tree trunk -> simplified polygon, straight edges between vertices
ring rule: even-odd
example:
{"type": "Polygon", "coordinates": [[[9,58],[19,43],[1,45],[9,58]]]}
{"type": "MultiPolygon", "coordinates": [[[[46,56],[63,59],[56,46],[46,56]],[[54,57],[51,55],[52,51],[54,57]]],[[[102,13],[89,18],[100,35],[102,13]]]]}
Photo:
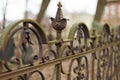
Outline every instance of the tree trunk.
{"type": "Polygon", "coordinates": [[[38,22],[40,22],[42,18],[43,17],[46,10],[50,2],[50,0],[42,0],[42,4],[38,14],[36,20],[38,22]]]}
{"type": "Polygon", "coordinates": [[[98,0],[96,12],[94,19],[94,21],[98,21],[99,22],[103,13],[104,9],[105,6],[107,1],[105,0],[98,0]]]}
{"type": "Polygon", "coordinates": [[[27,8],[28,4],[28,0],[26,0],[25,5],[25,9],[24,18],[27,19],[28,19],[28,13],[27,8]]]}
{"type": "Polygon", "coordinates": [[[92,25],[93,28],[97,28],[98,30],[99,24],[99,23],[101,19],[104,9],[105,6],[107,2],[107,0],[98,0],[96,11],[92,25]]]}
{"type": "Polygon", "coordinates": [[[3,12],[4,10],[3,15],[3,20],[2,29],[6,28],[5,27],[6,21],[6,15],[8,3],[8,0],[7,0],[5,6],[3,6],[3,12]]]}

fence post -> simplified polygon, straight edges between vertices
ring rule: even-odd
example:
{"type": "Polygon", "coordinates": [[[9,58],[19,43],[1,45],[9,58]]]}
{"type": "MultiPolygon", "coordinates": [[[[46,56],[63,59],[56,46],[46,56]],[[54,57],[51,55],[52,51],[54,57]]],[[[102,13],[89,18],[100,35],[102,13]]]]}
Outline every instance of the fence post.
{"type": "MultiPolygon", "coordinates": [[[[62,40],[62,34],[61,36],[62,30],[66,27],[67,21],[67,19],[63,18],[62,9],[61,8],[62,6],[60,2],[57,4],[58,8],[57,10],[56,17],[55,18],[51,18],[52,22],[51,24],[54,29],[56,30],[56,35],[57,33],[56,37],[57,43],[56,41],[56,46],[57,58],[61,58],[60,49],[62,44],[60,43],[64,40],[62,40]]],[[[60,63],[56,65],[57,69],[56,74],[56,80],[61,80],[61,65],[62,67],[61,63],[60,63]]]]}

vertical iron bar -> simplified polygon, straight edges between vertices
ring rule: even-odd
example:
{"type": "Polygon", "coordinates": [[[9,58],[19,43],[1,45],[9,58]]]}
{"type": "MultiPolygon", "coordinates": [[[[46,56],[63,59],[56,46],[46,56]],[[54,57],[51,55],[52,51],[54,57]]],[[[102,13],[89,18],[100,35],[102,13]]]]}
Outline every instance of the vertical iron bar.
{"type": "MultiPolygon", "coordinates": [[[[57,69],[56,74],[56,80],[61,80],[61,63],[60,63],[56,65],[57,69]]],[[[60,58],[61,57],[60,52],[61,43],[59,42],[55,44],[57,45],[56,46],[57,58],[60,58]]],[[[60,33],[58,32],[57,31],[57,35],[56,39],[59,41],[61,39],[61,31],[60,33]]]]}
{"type": "Polygon", "coordinates": [[[96,53],[92,54],[92,66],[91,64],[92,69],[91,80],[94,80],[94,59],[95,61],[94,54],[96,53]]]}

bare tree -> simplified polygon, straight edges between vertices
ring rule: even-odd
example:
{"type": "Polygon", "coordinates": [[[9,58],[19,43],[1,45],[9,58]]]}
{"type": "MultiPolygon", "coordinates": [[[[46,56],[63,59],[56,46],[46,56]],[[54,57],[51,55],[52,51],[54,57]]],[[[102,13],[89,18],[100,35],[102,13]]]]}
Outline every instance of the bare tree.
{"type": "Polygon", "coordinates": [[[40,22],[42,18],[43,17],[46,10],[50,2],[50,0],[42,0],[41,8],[40,9],[36,19],[37,22],[40,22]]]}
{"type": "Polygon", "coordinates": [[[28,13],[27,8],[28,4],[28,0],[26,0],[25,3],[25,9],[24,18],[27,19],[28,17],[28,13]]]}
{"type": "Polygon", "coordinates": [[[107,0],[98,0],[96,11],[95,18],[94,16],[94,21],[98,21],[99,22],[103,13],[104,8],[107,2],[107,0]]]}
{"type": "Polygon", "coordinates": [[[8,3],[8,0],[6,0],[5,5],[3,0],[3,7],[2,5],[3,13],[3,18],[2,29],[6,28],[5,27],[6,21],[6,16],[8,3]]]}

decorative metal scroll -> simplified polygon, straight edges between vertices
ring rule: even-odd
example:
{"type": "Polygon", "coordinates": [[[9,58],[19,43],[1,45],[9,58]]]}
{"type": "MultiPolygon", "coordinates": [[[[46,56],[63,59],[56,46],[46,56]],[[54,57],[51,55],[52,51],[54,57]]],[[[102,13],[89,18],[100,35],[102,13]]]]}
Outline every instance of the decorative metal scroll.
{"type": "Polygon", "coordinates": [[[92,33],[91,36],[87,27],[84,23],[78,23],[72,26],[69,33],[68,38],[65,40],[63,39],[61,34],[63,29],[65,28],[67,23],[67,19],[63,18],[61,7],[63,6],[59,2],[58,6],[58,10],[56,16],[56,18],[51,18],[52,22],[52,25],[55,30],[57,35],[56,40],[50,41],[49,42],[44,31],[40,25],[35,21],[29,19],[23,20],[16,22],[5,29],[5,31],[4,29],[0,38],[0,80],[120,80],[120,75],[119,71],[120,63],[120,27],[115,32],[112,28],[112,31],[107,23],[103,27],[101,34],[96,34],[94,29],[92,33]],[[50,44],[55,47],[48,48],[49,43],[50,44]]]}

